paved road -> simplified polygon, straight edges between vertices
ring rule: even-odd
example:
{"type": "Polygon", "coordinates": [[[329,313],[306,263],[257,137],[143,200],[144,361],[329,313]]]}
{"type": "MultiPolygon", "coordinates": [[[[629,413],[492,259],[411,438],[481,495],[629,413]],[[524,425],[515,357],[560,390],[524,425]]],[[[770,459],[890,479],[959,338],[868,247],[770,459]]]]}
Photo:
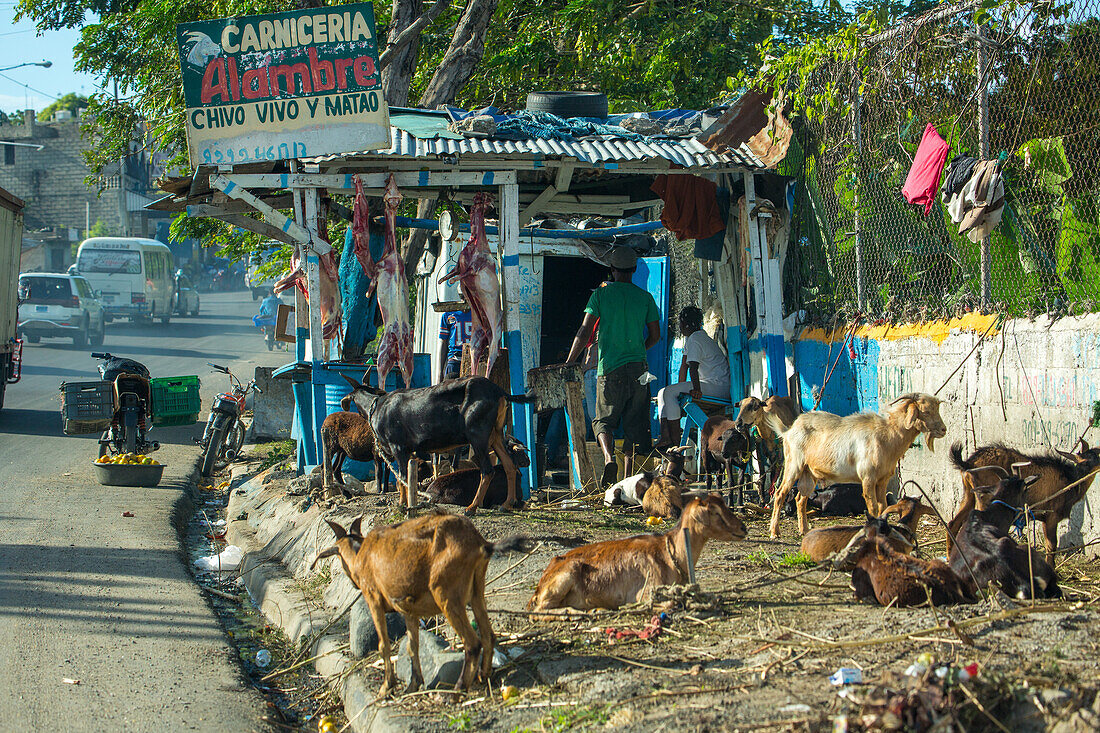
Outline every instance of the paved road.
{"type": "MultiPolygon", "coordinates": [[[[168,466],[160,488],[138,489],[99,486],[92,471],[97,436],[62,436],[57,385],[63,380],[97,379],[96,361],[62,340],[48,339],[25,348],[23,381],[9,386],[5,408],[0,413],[0,729],[16,731],[212,730],[245,731],[261,729],[265,700],[242,678],[221,627],[190,577],[171,516],[198,451],[191,438],[201,434],[201,426],[155,430],[163,448],[155,456],[168,466]],[[80,685],[64,684],[63,678],[79,679],[80,685]]],[[[168,326],[140,326],[117,322],[109,326],[104,350],[142,360],[154,376],[199,375],[203,381],[203,416],[215,391],[224,391],[228,379],[204,366],[208,360],[229,365],[237,375],[251,375],[254,366],[285,363],[286,353],[269,353],[248,317],[257,310],[246,293],[204,294],[199,318],[177,318],[168,326]]]]}

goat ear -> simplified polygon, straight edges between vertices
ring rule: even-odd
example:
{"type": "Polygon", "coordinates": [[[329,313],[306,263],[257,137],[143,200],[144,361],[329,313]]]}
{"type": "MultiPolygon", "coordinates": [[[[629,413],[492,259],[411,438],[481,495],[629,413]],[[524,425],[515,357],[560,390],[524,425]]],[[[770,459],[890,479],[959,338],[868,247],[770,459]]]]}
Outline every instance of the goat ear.
{"type": "Polygon", "coordinates": [[[350,536],[355,536],[362,537],[361,526],[362,521],[366,515],[361,514],[354,519],[347,531],[350,536]]]}
{"type": "Polygon", "coordinates": [[[1086,441],[1082,437],[1079,441],[1080,447],[1080,453],[1084,453],[1089,452],[1090,448],[1086,441]]]}
{"type": "Polygon", "coordinates": [[[338,548],[334,545],[318,553],[311,564],[310,569],[312,571],[319,561],[325,558],[338,554],[338,548]]]}
{"type": "Polygon", "coordinates": [[[347,531],[342,526],[335,522],[325,518],[325,521],[332,530],[337,540],[341,539],[347,536],[347,531]]]}

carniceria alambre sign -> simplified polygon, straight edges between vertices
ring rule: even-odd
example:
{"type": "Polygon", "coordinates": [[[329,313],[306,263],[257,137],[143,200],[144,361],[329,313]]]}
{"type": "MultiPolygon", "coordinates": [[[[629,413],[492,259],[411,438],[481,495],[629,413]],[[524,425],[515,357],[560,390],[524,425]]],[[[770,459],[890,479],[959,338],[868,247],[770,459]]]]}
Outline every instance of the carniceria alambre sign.
{"type": "Polygon", "coordinates": [[[362,3],[280,13],[180,24],[177,33],[186,108],[186,127],[191,164],[198,166],[307,157],[389,147],[390,143],[388,112],[382,95],[372,3],[362,3]]]}

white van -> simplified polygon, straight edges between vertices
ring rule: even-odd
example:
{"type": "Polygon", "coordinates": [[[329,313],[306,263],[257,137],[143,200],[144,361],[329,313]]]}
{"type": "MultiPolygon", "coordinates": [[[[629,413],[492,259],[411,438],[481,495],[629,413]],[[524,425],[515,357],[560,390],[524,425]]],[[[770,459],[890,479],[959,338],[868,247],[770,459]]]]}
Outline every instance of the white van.
{"type": "Polygon", "coordinates": [[[153,239],[118,237],[101,237],[84,240],[78,250],[76,266],[78,272],[90,282],[111,317],[127,317],[134,321],[158,318],[164,323],[168,323],[171,317],[175,267],[170,249],[165,245],[153,239]]]}

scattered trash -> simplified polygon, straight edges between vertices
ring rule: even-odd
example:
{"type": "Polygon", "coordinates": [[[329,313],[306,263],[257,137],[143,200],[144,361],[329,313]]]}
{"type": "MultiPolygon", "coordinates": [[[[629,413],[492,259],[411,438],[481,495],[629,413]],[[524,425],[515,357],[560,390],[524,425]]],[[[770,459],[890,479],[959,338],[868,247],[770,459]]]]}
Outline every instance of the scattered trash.
{"type": "Polygon", "coordinates": [[[810,706],[805,704],[796,703],[794,704],[790,704],[780,707],[777,712],[789,715],[798,715],[809,714],[812,710],[810,706]]]}
{"type": "Polygon", "coordinates": [[[662,615],[654,615],[648,624],[644,627],[640,629],[617,629],[613,627],[608,627],[605,632],[609,637],[608,641],[610,645],[616,641],[634,637],[644,640],[657,637],[662,629],[662,615]]]}
{"type": "Polygon", "coordinates": [[[216,490],[220,491],[228,488],[230,483],[229,481],[223,481],[223,482],[217,485],[216,490]]]}
{"type": "Polygon", "coordinates": [[[522,655],[525,650],[517,646],[507,648],[503,649],[499,647],[494,647],[492,668],[497,669],[522,655]]]}
{"type": "Polygon", "coordinates": [[[840,668],[834,674],[829,677],[829,681],[835,686],[840,686],[850,684],[859,684],[863,682],[862,671],[857,668],[840,668]]]}
{"type": "Polygon", "coordinates": [[[122,517],[132,518],[135,516],[133,512],[128,511],[124,511],[123,513],[122,511],[122,517]]]}
{"type": "Polygon", "coordinates": [[[502,700],[506,702],[516,698],[519,696],[519,691],[515,686],[509,685],[503,687],[501,691],[502,700]]]}
{"type": "Polygon", "coordinates": [[[906,669],[904,673],[906,676],[919,677],[926,673],[934,661],[934,657],[929,652],[924,652],[918,656],[917,660],[906,669]]]}
{"type": "Polygon", "coordinates": [[[578,500],[572,499],[566,499],[561,502],[558,506],[559,509],[579,509],[584,508],[584,504],[578,500]]]}
{"type": "Polygon", "coordinates": [[[194,561],[194,565],[201,570],[214,571],[235,571],[243,559],[243,552],[237,545],[229,545],[222,552],[217,555],[202,557],[194,561]]]}
{"type": "Polygon", "coordinates": [[[63,472],[61,475],[64,477],[72,476],[74,474],[71,472],[63,472]]]}
{"type": "Polygon", "coordinates": [[[62,680],[63,684],[73,685],[80,685],[80,679],[64,678],[62,680]]]}
{"type": "Polygon", "coordinates": [[[255,660],[258,666],[262,668],[266,668],[271,664],[272,658],[270,651],[266,649],[261,649],[256,653],[255,660]]]}

